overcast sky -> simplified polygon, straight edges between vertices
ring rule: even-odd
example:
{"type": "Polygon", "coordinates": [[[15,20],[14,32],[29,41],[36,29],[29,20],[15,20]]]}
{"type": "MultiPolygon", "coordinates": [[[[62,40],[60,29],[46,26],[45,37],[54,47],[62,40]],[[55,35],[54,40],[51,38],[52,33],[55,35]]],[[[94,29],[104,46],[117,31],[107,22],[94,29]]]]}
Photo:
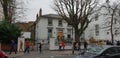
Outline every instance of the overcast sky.
{"type": "MultiPolygon", "coordinates": [[[[26,12],[25,10],[26,16],[23,16],[27,19],[22,19],[22,21],[35,21],[36,19],[36,15],[39,11],[40,8],[42,8],[42,12],[43,16],[45,14],[54,14],[55,12],[51,7],[53,3],[53,0],[23,0],[25,3],[24,7],[28,9],[27,10],[26,12]]],[[[104,0],[102,1],[102,0],[99,1],[101,2],[106,1],[104,0]]],[[[116,0],[112,0],[114,1],[116,0]]]]}
{"type": "Polygon", "coordinates": [[[52,10],[51,5],[54,3],[52,1],[54,0],[22,0],[25,2],[25,6],[24,7],[28,9],[25,11],[25,16],[26,14],[25,19],[22,19],[22,21],[35,21],[36,17],[36,15],[39,11],[40,8],[42,8],[42,12],[43,16],[45,14],[55,13],[53,9],[52,10]]]}

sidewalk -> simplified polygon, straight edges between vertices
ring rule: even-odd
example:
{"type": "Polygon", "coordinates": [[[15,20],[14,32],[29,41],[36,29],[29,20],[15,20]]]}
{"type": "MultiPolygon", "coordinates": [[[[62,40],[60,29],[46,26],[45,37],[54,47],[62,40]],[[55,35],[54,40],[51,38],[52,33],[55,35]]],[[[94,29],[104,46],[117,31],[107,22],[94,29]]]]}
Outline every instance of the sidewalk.
{"type": "MultiPolygon", "coordinates": [[[[65,50],[61,51],[57,50],[53,50],[55,51],[51,51],[51,53],[59,55],[73,55],[72,52],[72,50],[65,50]]],[[[74,51],[74,55],[78,54],[78,51],[74,51]]]]}
{"type": "MultiPolygon", "coordinates": [[[[61,56],[68,55],[73,55],[72,52],[72,50],[66,50],[62,51],[56,50],[50,51],[52,50],[44,50],[43,53],[44,51],[43,55],[45,56],[50,55],[57,55],[61,56]]],[[[18,52],[17,54],[14,53],[10,54],[6,54],[11,58],[15,58],[19,57],[24,56],[24,53],[22,52],[18,52]]],[[[33,55],[39,51],[30,51],[30,54],[33,55]]],[[[74,55],[78,54],[78,51],[74,51],[74,55]]],[[[26,52],[25,54],[27,54],[26,52]]]]}
{"type": "Polygon", "coordinates": [[[22,52],[17,52],[17,53],[16,55],[13,51],[12,54],[6,53],[7,54],[9,58],[14,58],[19,57],[24,55],[24,53],[22,52]]]}

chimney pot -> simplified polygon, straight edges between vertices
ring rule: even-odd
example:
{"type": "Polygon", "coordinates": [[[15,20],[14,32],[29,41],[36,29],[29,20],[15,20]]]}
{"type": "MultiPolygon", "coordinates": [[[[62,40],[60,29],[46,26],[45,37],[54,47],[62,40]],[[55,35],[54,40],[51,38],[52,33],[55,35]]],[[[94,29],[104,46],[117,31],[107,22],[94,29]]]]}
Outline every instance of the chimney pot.
{"type": "Polygon", "coordinates": [[[39,12],[39,16],[42,16],[42,9],[40,8],[39,12]]]}

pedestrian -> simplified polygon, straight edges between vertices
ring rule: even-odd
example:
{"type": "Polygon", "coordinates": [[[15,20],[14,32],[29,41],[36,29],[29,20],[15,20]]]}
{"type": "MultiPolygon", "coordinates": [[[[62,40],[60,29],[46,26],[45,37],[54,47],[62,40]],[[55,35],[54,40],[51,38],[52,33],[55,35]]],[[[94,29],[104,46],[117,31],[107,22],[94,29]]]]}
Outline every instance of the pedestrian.
{"type": "Polygon", "coordinates": [[[30,48],[29,44],[29,40],[26,40],[25,43],[25,49],[24,53],[26,53],[26,50],[29,54],[29,48],[30,48]]]}
{"type": "Polygon", "coordinates": [[[86,50],[88,45],[88,44],[85,40],[84,42],[84,50],[86,50]]]}
{"type": "Polygon", "coordinates": [[[117,41],[117,46],[119,46],[120,45],[120,41],[117,41]]]}
{"type": "Polygon", "coordinates": [[[76,44],[76,42],[73,42],[73,47],[75,51],[77,49],[76,44]]]}
{"type": "Polygon", "coordinates": [[[79,44],[80,43],[76,42],[75,47],[76,47],[75,50],[78,50],[79,44]]]}
{"type": "Polygon", "coordinates": [[[63,51],[65,47],[65,44],[62,40],[62,44],[61,42],[62,45],[63,51]]]}
{"type": "Polygon", "coordinates": [[[78,51],[82,50],[81,49],[81,42],[78,42],[78,51]]]}
{"type": "Polygon", "coordinates": [[[13,52],[15,52],[16,55],[15,44],[14,40],[11,40],[10,49],[10,54],[13,52]]]}
{"type": "Polygon", "coordinates": [[[61,50],[62,45],[60,41],[59,45],[59,49],[61,52],[61,50]]]}
{"type": "Polygon", "coordinates": [[[42,44],[40,42],[39,47],[40,54],[42,51],[42,44]]]}

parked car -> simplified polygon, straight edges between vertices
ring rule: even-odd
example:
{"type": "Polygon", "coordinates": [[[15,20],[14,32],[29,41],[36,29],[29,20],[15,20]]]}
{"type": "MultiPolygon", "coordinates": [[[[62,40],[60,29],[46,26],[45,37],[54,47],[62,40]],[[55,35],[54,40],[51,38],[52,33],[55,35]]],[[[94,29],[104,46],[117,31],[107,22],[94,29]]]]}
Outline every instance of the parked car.
{"type": "Polygon", "coordinates": [[[5,54],[5,52],[1,50],[0,51],[0,58],[8,58],[7,54],[5,54]]]}
{"type": "Polygon", "coordinates": [[[89,48],[85,51],[80,53],[75,57],[78,58],[120,58],[120,47],[118,46],[104,46],[100,47],[93,47],[89,48]]]}

